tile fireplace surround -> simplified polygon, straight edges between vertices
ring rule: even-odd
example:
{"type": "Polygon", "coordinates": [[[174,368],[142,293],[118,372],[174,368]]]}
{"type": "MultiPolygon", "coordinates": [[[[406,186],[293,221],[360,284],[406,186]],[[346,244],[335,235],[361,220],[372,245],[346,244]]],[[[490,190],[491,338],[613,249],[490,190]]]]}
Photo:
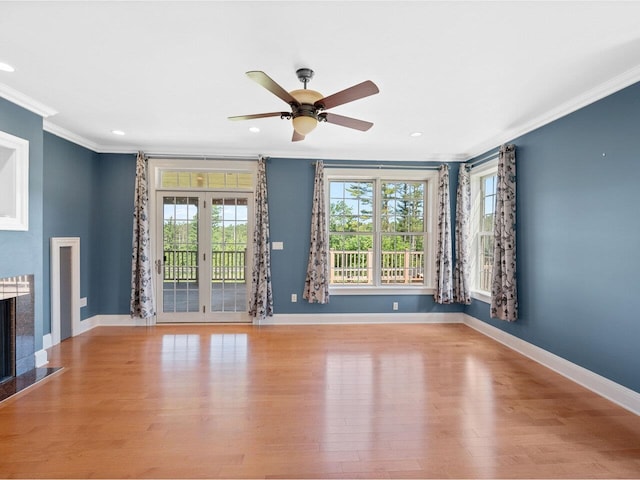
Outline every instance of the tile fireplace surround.
{"type": "Polygon", "coordinates": [[[22,275],[20,276],[0,279],[0,300],[15,298],[15,369],[16,377],[35,368],[35,355],[34,330],[35,326],[34,313],[34,279],[33,275],[22,275]]]}
{"type": "Polygon", "coordinates": [[[0,301],[15,298],[15,310],[14,314],[15,322],[15,377],[0,383],[0,402],[12,395],[32,385],[57,370],[49,368],[35,368],[35,328],[34,305],[34,275],[29,274],[19,276],[0,279],[0,301]]]}

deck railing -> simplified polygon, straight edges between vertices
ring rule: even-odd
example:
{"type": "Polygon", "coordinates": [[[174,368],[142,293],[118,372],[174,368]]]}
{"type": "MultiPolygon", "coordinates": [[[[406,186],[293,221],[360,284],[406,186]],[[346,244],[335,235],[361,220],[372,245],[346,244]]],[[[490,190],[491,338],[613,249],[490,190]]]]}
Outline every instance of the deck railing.
{"type": "MultiPolygon", "coordinates": [[[[330,250],[330,283],[335,284],[373,284],[374,251],[352,251],[330,250]]],[[[380,276],[382,284],[401,284],[422,283],[424,278],[424,251],[382,251],[381,256],[380,276]]],[[[212,281],[232,281],[245,282],[246,251],[212,251],[211,256],[212,281]]],[[[164,279],[168,281],[198,281],[198,270],[197,251],[164,251],[164,279]]]]}
{"type": "MultiPolygon", "coordinates": [[[[352,251],[330,250],[330,284],[373,284],[373,274],[374,258],[373,251],[352,251]]],[[[382,251],[381,256],[381,266],[380,271],[382,284],[400,284],[423,283],[424,275],[424,251],[382,251]]]]}
{"type": "MultiPolygon", "coordinates": [[[[246,251],[211,251],[212,282],[222,281],[245,282],[246,251]]],[[[173,281],[198,281],[198,252],[194,251],[172,251],[164,251],[164,280],[173,281]]]]}

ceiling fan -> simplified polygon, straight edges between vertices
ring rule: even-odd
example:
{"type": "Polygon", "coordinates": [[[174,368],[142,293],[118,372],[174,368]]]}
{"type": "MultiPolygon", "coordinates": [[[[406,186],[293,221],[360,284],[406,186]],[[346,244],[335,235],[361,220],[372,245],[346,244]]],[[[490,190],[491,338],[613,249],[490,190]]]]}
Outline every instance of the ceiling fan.
{"type": "Polygon", "coordinates": [[[245,120],[278,116],[282,119],[292,120],[294,131],[292,141],[300,141],[316,127],[318,122],[326,122],[366,132],[373,124],[373,123],[324,111],[334,107],[378,93],[379,89],[373,82],[368,80],[326,97],[316,91],[307,89],[307,83],[313,78],[314,72],[308,68],[301,68],[296,71],[299,80],[304,84],[304,88],[288,92],[262,71],[252,71],[246,72],[247,76],[287,103],[291,108],[291,112],[275,112],[227,117],[231,120],[245,120]]]}

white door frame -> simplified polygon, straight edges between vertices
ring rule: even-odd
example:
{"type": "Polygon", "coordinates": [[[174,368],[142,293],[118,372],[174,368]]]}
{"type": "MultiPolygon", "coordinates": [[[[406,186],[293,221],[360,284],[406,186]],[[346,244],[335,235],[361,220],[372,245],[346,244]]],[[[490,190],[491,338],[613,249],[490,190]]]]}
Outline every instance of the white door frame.
{"type": "MultiPolygon", "coordinates": [[[[243,198],[247,199],[247,223],[248,231],[245,270],[246,286],[250,287],[251,263],[253,256],[253,208],[254,193],[244,191],[209,191],[185,190],[181,191],[157,190],[155,202],[158,206],[155,210],[155,236],[157,240],[154,244],[155,259],[154,268],[156,300],[156,323],[250,323],[251,319],[247,311],[243,312],[214,312],[210,311],[211,295],[211,261],[208,254],[202,255],[210,250],[211,240],[211,224],[210,215],[213,199],[228,199],[243,198]],[[198,198],[198,214],[199,247],[206,247],[206,250],[198,249],[198,271],[200,281],[198,287],[200,309],[196,312],[181,312],[171,313],[171,320],[165,320],[165,312],[162,312],[164,267],[163,253],[163,211],[161,206],[165,196],[181,196],[198,198]],[[201,310],[202,306],[206,306],[206,313],[201,310]]],[[[246,293],[246,305],[249,306],[249,288],[246,293]]]]}
{"type": "MultiPolygon", "coordinates": [[[[160,304],[163,300],[161,275],[158,275],[158,266],[157,261],[162,258],[158,253],[159,243],[162,244],[162,229],[158,223],[161,216],[162,204],[158,204],[158,193],[163,192],[168,193],[170,192],[187,196],[191,193],[201,192],[205,193],[238,194],[249,193],[252,199],[255,198],[255,179],[257,175],[257,158],[210,158],[202,157],[202,158],[161,155],[154,157],[151,153],[148,164],[149,172],[149,202],[151,226],[151,246],[154,271],[154,292],[156,311],[160,311],[160,304]],[[250,186],[236,189],[216,188],[206,189],[196,188],[162,187],[162,172],[166,170],[171,171],[194,172],[227,172],[248,173],[252,175],[253,180],[250,186]]],[[[250,281],[251,270],[250,262],[247,266],[248,270],[245,278],[250,281]]],[[[252,247],[252,236],[249,236],[249,247],[252,247]]],[[[253,214],[250,213],[249,221],[253,222],[253,214]]],[[[248,250],[247,254],[249,261],[252,257],[248,250]]],[[[247,323],[252,322],[247,313],[247,323]]],[[[253,210],[253,199],[250,206],[253,210]]],[[[158,314],[154,319],[157,323],[158,314]]],[[[250,228],[256,228],[252,223],[250,228]]],[[[246,322],[238,319],[239,322],[246,322]]]]}
{"type": "Polygon", "coordinates": [[[51,280],[50,294],[51,314],[52,345],[60,344],[61,329],[60,306],[61,285],[60,284],[60,272],[61,268],[60,259],[60,248],[71,247],[71,321],[72,337],[80,333],[80,241],[80,237],[52,237],[50,242],[51,246],[50,260],[51,280]]]}

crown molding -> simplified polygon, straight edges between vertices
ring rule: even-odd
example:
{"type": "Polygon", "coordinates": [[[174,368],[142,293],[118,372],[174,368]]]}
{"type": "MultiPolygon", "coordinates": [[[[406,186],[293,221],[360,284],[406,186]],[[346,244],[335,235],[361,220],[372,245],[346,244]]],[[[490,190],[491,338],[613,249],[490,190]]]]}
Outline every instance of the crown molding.
{"type": "MultiPolygon", "coordinates": [[[[532,119],[521,126],[505,130],[499,135],[477,145],[465,153],[451,154],[430,154],[414,161],[433,161],[466,162],[503,144],[537,129],[617,92],[640,81],[640,65],[606,81],[541,115],[532,119]]],[[[44,130],[98,153],[135,153],[139,148],[131,146],[101,145],[44,119],[43,124],[44,130]]],[[[45,118],[56,115],[57,111],[0,82],[0,96],[24,108],[45,118]]],[[[280,154],[276,152],[270,156],[281,158],[299,158],[299,155],[293,155],[289,152],[280,154]]],[[[343,159],[357,159],[344,157],[343,159]]]]}
{"type": "Polygon", "coordinates": [[[521,136],[531,132],[539,128],[600,100],[640,81],[640,65],[608,80],[541,115],[518,127],[505,130],[501,135],[497,136],[492,139],[477,145],[466,156],[466,161],[470,160],[499,146],[521,136]]]}
{"type": "Polygon", "coordinates": [[[101,146],[77,134],[55,124],[47,120],[43,120],[43,130],[83,147],[91,150],[97,153],[102,153],[101,146]]]}
{"type": "Polygon", "coordinates": [[[56,110],[42,103],[37,101],[5,84],[0,83],[0,96],[11,102],[36,114],[44,118],[58,114],[56,110]]]}

